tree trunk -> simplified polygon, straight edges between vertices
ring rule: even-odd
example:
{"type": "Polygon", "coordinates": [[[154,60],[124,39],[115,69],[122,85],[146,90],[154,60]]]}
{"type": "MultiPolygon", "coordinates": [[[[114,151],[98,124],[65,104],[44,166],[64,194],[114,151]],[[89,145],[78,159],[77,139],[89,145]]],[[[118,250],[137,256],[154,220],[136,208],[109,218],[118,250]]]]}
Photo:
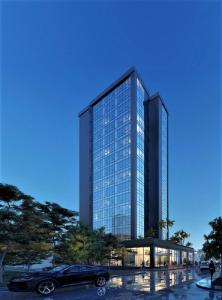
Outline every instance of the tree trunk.
{"type": "Polygon", "coordinates": [[[3,283],[3,273],[4,269],[3,271],[3,265],[4,259],[6,255],[6,250],[5,253],[4,251],[0,257],[0,283],[3,283]]]}

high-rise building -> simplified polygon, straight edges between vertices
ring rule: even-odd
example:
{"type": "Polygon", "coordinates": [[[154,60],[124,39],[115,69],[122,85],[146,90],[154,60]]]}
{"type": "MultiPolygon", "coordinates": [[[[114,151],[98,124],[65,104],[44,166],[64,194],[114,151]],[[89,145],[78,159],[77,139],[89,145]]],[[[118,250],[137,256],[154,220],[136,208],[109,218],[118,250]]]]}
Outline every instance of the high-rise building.
{"type": "Polygon", "coordinates": [[[164,239],[168,239],[168,232],[167,228],[161,228],[159,224],[161,220],[168,220],[169,218],[168,184],[168,112],[159,94],[151,95],[148,100],[144,102],[145,138],[145,178],[148,180],[145,180],[145,203],[144,208],[147,213],[145,219],[145,226],[146,230],[153,229],[157,237],[164,239]]]}
{"type": "Polygon", "coordinates": [[[80,126],[80,221],[94,229],[104,227],[106,232],[110,232],[124,240],[142,238],[147,234],[149,230],[153,230],[155,237],[167,239],[167,229],[161,229],[159,225],[160,220],[166,220],[168,216],[168,112],[159,94],[150,96],[141,78],[135,68],[132,68],[122,76],[95,99],[79,114],[80,126]]]}

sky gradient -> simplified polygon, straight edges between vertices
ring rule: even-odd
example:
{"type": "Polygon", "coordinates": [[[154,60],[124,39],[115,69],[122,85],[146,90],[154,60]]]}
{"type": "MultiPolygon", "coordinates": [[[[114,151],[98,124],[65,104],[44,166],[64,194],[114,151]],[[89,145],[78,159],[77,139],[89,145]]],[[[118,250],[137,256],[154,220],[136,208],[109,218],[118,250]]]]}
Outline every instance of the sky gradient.
{"type": "Polygon", "coordinates": [[[16,185],[24,192],[31,195],[40,201],[55,201],[68,208],[78,210],[79,186],[79,160],[78,113],[94,98],[130,67],[135,65],[151,93],[160,92],[167,106],[169,113],[169,150],[170,218],[176,221],[172,233],[179,228],[191,233],[191,241],[196,248],[200,248],[203,234],[209,232],[208,221],[222,214],[221,203],[221,156],[220,95],[221,74],[220,43],[221,31],[219,2],[123,2],[119,3],[83,2],[10,2],[1,2],[1,80],[1,181],[16,185]]]}

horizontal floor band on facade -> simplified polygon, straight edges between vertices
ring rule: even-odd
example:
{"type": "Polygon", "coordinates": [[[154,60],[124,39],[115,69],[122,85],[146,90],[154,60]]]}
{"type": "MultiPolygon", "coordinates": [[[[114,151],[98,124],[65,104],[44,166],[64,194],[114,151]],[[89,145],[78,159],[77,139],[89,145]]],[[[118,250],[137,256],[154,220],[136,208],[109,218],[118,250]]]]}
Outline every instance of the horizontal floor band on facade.
{"type": "Polygon", "coordinates": [[[139,239],[123,241],[123,245],[126,247],[142,247],[151,246],[151,245],[168,249],[176,250],[187,251],[191,252],[195,250],[194,249],[190,247],[188,247],[181,245],[176,244],[168,240],[162,240],[154,238],[148,238],[146,239],[139,239]]]}

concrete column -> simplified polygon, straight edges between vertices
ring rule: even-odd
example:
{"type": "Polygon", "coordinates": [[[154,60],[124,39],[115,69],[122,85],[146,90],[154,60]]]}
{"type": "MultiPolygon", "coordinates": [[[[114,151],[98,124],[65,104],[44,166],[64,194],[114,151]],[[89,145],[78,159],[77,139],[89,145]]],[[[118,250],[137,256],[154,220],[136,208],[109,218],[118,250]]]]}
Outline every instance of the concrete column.
{"type": "Polygon", "coordinates": [[[180,256],[179,262],[181,266],[183,262],[182,261],[182,252],[183,251],[179,250],[180,256]]]}
{"type": "Polygon", "coordinates": [[[155,292],[155,272],[151,271],[150,274],[150,290],[151,294],[153,292],[155,292]]]}
{"type": "Polygon", "coordinates": [[[150,246],[150,268],[154,268],[155,266],[155,248],[153,244],[150,246]]]}

